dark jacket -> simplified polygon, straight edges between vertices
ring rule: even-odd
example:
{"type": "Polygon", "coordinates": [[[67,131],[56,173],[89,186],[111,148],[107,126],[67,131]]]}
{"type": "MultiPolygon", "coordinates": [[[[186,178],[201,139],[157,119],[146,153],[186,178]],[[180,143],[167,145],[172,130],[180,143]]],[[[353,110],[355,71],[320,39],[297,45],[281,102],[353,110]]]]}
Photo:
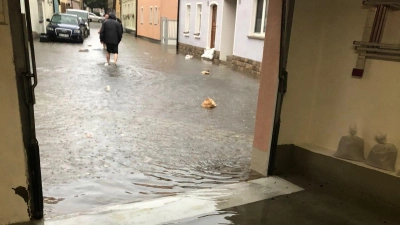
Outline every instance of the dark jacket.
{"type": "Polygon", "coordinates": [[[107,44],[119,44],[122,38],[122,28],[120,23],[116,21],[116,18],[114,14],[110,14],[108,19],[103,22],[100,32],[100,41],[107,44]]]}

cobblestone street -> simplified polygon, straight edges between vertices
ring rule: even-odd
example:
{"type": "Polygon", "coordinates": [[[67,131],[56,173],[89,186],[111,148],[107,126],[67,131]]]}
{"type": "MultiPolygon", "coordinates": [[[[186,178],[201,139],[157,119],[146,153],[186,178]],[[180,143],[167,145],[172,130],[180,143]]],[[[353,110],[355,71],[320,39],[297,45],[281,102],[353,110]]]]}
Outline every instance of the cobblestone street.
{"type": "Polygon", "coordinates": [[[50,218],[66,214],[87,212],[101,206],[128,203],[174,194],[187,190],[212,187],[216,185],[238,182],[248,178],[259,81],[223,66],[219,66],[197,59],[185,60],[185,55],[175,55],[175,46],[169,48],[125,34],[119,47],[120,56],[118,67],[105,67],[105,54],[99,41],[97,31],[100,25],[92,23],[91,35],[83,44],[59,43],[35,43],[35,47],[39,82],[36,91],[36,100],[35,111],[38,140],[40,144],[43,186],[46,217],[50,218]],[[218,106],[212,110],[204,109],[200,105],[206,97],[214,99],[218,106]],[[202,75],[202,70],[209,70],[211,75],[202,75]],[[78,52],[82,48],[87,48],[90,52],[78,52]]]}

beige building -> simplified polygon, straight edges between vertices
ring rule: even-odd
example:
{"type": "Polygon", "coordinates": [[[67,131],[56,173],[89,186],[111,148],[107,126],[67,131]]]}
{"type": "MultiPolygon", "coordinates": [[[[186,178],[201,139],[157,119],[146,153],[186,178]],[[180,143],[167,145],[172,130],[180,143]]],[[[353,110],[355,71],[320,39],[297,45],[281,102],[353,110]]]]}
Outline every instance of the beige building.
{"type": "Polygon", "coordinates": [[[398,85],[400,81],[400,44],[398,24],[400,14],[398,1],[386,1],[383,6],[374,0],[361,1],[337,0],[328,1],[312,0],[295,0],[294,12],[282,17],[282,0],[269,0],[264,50],[254,143],[253,161],[252,168],[264,174],[272,174],[276,171],[287,171],[310,175],[315,178],[326,180],[350,187],[360,192],[394,205],[400,207],[400,195],[397,191],[400,187],[400,155],[378,159],[382,161],[397,161],[394,172],[370,166],[363,162],[359,162],[333,157],[342,136],[349,135],[349,126],[353,123],[357,124],[357,135],[364,139],[364,157],[368,158],[372,149],[377,143],[374,136],[381,132],[388,135],[387,143],[392,143],[399,148],[400,107],[397,103],[400,95],[398,85]],[[290,18],[293,14],[292,30],[288,29],[281,35],[281,24],[290,18]],[[288,71],[287,79],[284,71],[288,71]]]}

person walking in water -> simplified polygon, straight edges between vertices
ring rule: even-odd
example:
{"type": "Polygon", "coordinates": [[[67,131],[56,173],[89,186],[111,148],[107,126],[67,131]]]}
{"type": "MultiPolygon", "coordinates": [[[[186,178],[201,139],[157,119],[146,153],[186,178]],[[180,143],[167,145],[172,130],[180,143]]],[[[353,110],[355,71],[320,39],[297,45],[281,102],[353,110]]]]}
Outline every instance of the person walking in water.
{"type": "Polygon", "coordinates": [[[118,56],[118,46],[122,38],[122,28],[120,23],[116,21],[116,16],[113,14],[109,14],[109,19],[105,20],[100,30],[100,42],[105,43],[107,48],[107,50],[106,57],[107,61],[104,66],[109,66],[110,64],[110,55],[114,53],[114,66],[118,65],[117,64],[118,56]]]}

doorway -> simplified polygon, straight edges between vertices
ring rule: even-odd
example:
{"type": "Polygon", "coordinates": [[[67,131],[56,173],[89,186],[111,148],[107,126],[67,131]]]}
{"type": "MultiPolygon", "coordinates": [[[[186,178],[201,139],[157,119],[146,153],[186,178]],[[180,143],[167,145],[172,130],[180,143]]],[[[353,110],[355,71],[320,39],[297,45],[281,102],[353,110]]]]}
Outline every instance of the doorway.
{"type": "Polygon", "coordinates": [[[226,61],[227,60],[227,56],[229,56],[233,55],[234,40],[235,34],[236,14],[237,2],[233,0],[225,0],[224,3],[223,13],[222,20],[222,24],[221,37],[223,41],[220,48],[221,50],[220,60],[226,61]]]}
{"type": "Polygon", "coordinates": [[[211,6],[211,31],[210,44],[210,48],[215,48],[215,39],[216,35],[217,19],[217,4],[216,6],[215,4],[211,6]]]}

